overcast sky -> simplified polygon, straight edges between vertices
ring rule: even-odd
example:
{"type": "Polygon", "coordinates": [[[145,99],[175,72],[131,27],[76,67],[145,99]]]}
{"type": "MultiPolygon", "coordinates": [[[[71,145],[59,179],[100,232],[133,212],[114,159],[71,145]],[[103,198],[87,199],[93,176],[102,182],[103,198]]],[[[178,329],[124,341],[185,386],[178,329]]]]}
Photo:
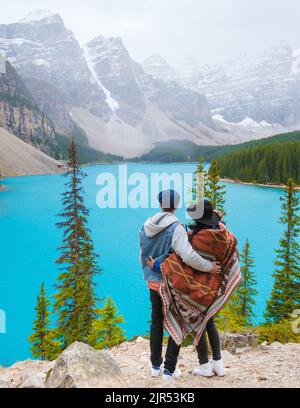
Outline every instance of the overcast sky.
{"type": "Polygon", "coordinates": [[[286,40],[295,48],[300,48],[300,0],[83,0],[0,0],[0,23],[8,23],[17,21],[30,12],[39,9],[47,9],[60,13],[66,24],[75,34],[78,40],[83,43],[100,34],[107,36],[121,36],[133,58],[139,61],[154,53],[161,53],[171,64],[176,65],[186,56],[195,55],[200,57],[202,63],[211,63],[222,62],[243,54],[259,52],[264,48],[280,40],[286,40]]]}

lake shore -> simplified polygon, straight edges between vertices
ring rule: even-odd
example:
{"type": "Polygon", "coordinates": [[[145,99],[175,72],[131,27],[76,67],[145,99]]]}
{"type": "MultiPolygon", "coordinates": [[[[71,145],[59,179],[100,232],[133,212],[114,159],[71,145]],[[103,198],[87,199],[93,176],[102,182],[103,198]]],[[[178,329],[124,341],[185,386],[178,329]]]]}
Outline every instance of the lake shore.
{"type": "MultiPolygon", "coordinates": [[[[285,185],[284,184],[280,185],[276,184],[268,184],[249,182],[243,182],[243,181],[226,178],[221,178],[222,183],[223,182],[235,184],[246,185],[254,186],[258,187],[262,187],[275,188],[284,189],[285,187],[285,185]]],[[[300,190],[300,186],[296,186],[296,190],[300,190]]]]}

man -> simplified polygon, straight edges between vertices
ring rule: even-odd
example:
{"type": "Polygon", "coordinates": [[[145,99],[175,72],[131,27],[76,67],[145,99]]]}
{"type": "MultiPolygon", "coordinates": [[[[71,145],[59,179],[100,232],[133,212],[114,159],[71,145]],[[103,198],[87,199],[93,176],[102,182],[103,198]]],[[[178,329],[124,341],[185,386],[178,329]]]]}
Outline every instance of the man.
{"type": "MultiPolygon", "coordinates": [[[[162,260],[174,251],[182,258],[183,262],[197,270],[209,273],[216,273],[220,272],[220,267],[218,263],[213,263],[206,260],[198,254],[194,250],[189,242],[187,233],[185,228],[174,214],[180,202],[180,197],[178,193],[173,190],[166,190],[159,194],[158,199],[162,210],[146,221],[141,229],[139,237],[140,238],[141,260],[145,278],[148,283],[152,308],[150,338],[151,362],[151,373],[152,377],[157,377],[161,374],[163,335],[163,318],[162,302],[158,292],[161,280],[161,271],[154,265],[159,265],[162,260]]],[[[180,370],[176,368],[180,348],[170,336],[167,348],[164,367],[163,378],[165,379],[178,378],[181,374],[180,370]]]]}

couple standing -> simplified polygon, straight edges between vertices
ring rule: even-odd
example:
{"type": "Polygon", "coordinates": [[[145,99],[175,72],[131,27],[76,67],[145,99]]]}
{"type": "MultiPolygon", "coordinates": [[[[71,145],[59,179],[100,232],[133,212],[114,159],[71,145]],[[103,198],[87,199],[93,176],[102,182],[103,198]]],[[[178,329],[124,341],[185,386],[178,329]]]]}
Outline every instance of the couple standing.
{"type": "MultiPolygon", "coordinates": [[[[224,376],[224,370],[221,354],[220,338],[213,319],[214,314],[220,309],[231,294],[226,290],[227,284],[230,279],[229,272],[225,279],[227,283],[213,292],[209,287],[199,283],[197,275],[206,275],[205,279],[208,285],[216,279],[220,281],[223,267],[221,260],[228,256],[229,248],[227,241],[228,232],[221,220],[221,216],[213,208],[211,203],[205,200],[203,213],[199,219],[195,206],[188,209],[189,215],[195,220],[191,226],[192,232],[188,234],[186,228],[174,214],[179,205],[180,197],[178,193],[173,190],[161,191],[158,198],[162,210],[147,220],[140,231],[140,237],[141,260],[145,278],[148,283],[152,308],[150,338],[151,362],[151,375],[158,378],[163,371],[163,379],[179,378],[181,374],[180,370],[176,367],[180,349],[180,344],[185,336],[192,334],[194,338],[199,361],[199,366],[194,370],[194,374],[201,376],[210,377],[215,375],[224,376]],[[194,237],[200,236],[203,231],[220,234],[215,241],[207,242],[209,235],[203,235],[202,240],[204,248],[209,246],[209,255],[204,258],[200,254],[206,253],[193,244],[194,237]],[[170,333],[163,369],[162,365],[163,361],[162,354],[164,326],[170,333]],[[214,299],[201,305],[201,298],[199,294],[204,287],[205,296],[209,291],[215,295],[214,299]],[[171,268],[175,265],[172,278],[163,272],[169,269],[164,267],[169,259],[171,268]],[[209,362],[206,332],[207,332],[213,356],[212,363],[209,362]],[[223,251],[220,257],[214,253],[219,242],[223,241],[223,251]],[[184,286],[189,280],[188,288],[184,286]],[[199,306],[195,300],[200,299],[199,306]],[[212,303],[213,309],[209,307],[212,303]],[[199,291],[194,289],[198,287],[199,291]]],[[[237,285],[239,279],[236,279],[233,287],[237,285]]]]}

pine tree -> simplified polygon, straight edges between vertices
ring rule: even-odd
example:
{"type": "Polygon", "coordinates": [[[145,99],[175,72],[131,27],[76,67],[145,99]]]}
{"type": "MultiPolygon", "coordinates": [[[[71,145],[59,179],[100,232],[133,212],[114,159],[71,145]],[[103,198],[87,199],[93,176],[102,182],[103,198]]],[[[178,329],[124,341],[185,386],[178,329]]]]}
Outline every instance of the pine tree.
{"type": "Polygon", "coordinates": [[[54,307],[54,311],[57,315],[57,327],[60,339],[65,347],[76,341],[85,341],[91,331],[93,321],[96,315],[95,311],[97,300],[94,291],[94,277],[101,272],[97,263],[97,256],[94,251],[94,247],[87,224],[89,212],[84,203],[82,180],[86,176],[82,171],[78,163],[77,150],[73,140],[70,145],[69,154],[68,171],[64,174],[67,179],[65,186],[65,191],[62,196],[63,211],[59,216],[64,220],[56,225],[63,230],[63,244],[61,248],[61,254],[57,261],[61,268],[61,272],[57,279],[54,307]]]}
{"type": "Polygon", "coordinates": [[[300,308],[300,249],[299,240],[300,228],[299,205],[300,201],[293,180],[289,179],[284,193],[281,199],[282,204],[281,208],[282,212],[280,223],[285,227],[283,235],[280,241],[280,248],[276,250],[277,256],[275,263],[276,269],[273,275],[274,279],[274,284],[270,299],[268,302],[265,317],[268,322],[278,322],[283,319],[288,317],[293,311],[300,308]]]}
{"type": "Polygon", "coordinates": [[[254,261],[250,254],[250,245],[247,239],[245,245],[241,254],[241,273],[243,280],[238,289],[236,293],[236,312],[238,316],[242,316],[245,326],[250,326],[252,323],[252,317],[254,316],[253,307],[255,304],[255,296],[257,295],[256,284],[256,280],[252,270],[254,266],[254,261]]]}
{"type": "Polygon", "coordinates": [[[56,358],[60,351],[60,344],[55,341],[55,332],[49,328],[50,324],[50,314],[49,310],[50,302],[46,295],[45,287],[42,283],[39,294],[37,297],[37,304],[35,308],[36,314],[36,320],[34,321],[33,334],[27,339],[32,345],[31,349],[33,357],[43,360],[52,360],[56,358]]]}
{"type": "Polygon", "coordinates": [[[93,322],[93,328],[91,333],[88,339],[88,343],[92,345],[96,349],[110,348],[120,344],[126,340],[123,329],[119,326],[125,321],[122,315],[118,315],[118,311],[116,306],[113,300],[109,296],[103,308],[98,309],[97,312],[99,318],[93,322]]]}
{"type": "Polygon", "coordinates": [[[212,203],[215,209],[221,211],[224,217],[226,215],[225,208],[224,209],[225,203],[225,198],[226,190],[224,185],[220,185],[220,173],[218,167],[217,161],[213,160],[210,167],[208,174],[207,181],[205,187],[205,195],[208,200],[212,203]]]}

